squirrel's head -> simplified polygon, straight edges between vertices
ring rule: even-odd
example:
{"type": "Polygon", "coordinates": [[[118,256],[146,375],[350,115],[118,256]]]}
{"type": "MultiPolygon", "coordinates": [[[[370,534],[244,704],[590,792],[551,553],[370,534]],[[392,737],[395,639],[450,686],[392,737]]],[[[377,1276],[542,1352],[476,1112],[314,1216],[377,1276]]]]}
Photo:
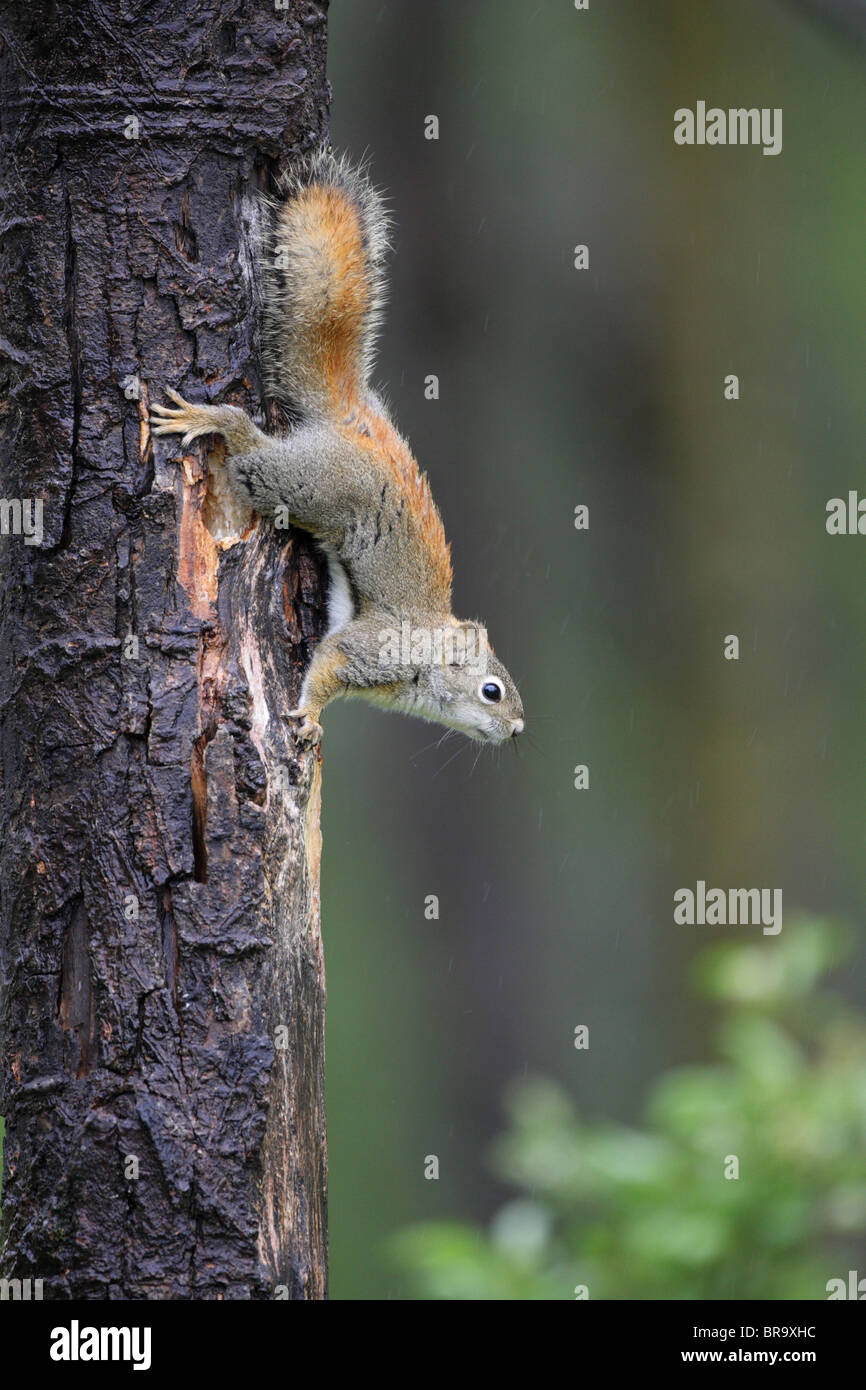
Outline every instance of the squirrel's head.
{"type": "Polygon", "coordinates": [[[523,705],[514,682],[489,645],[483,625],[470,622],[455,622],[444,631],[444,639],[438,651],[434,640],[431,661],[419,665],[415,680],[415,711],[482,742],[501,743],[521,733],[524,727],[523,705]]]}

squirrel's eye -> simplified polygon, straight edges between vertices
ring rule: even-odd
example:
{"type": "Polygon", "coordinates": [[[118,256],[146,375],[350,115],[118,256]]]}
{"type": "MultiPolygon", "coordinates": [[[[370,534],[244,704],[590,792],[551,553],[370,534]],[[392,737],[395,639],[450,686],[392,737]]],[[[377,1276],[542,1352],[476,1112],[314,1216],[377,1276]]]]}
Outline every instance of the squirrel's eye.
{"type": "Polygon", "coordinates": [[[503,693],[503,688],[501,683],[497,680],[488,680],[481,684],[479,691],[481,698],[487,702],[496,703],[501,700],[503,693]]]}

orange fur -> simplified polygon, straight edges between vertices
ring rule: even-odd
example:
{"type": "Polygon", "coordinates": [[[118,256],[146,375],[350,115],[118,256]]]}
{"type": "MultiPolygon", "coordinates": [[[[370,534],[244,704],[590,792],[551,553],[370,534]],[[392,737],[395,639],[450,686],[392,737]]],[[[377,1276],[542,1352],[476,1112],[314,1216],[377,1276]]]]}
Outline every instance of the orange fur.
{"type": "Polygon", "coordinates": [[[314,718],[318,719],[322,709],[340,690],[343,684],[343,674],[345,667],[345,657],[338,651],[328,652],[319,651],[315,655],[308,674],[309,687],[308,694],[308,707],[314,718]]]}
{"type": "Polygon", "coordinates": [[[421,471],[409,447],[386,417],[357,400],[344,399],[344,431],[353,436],[355,442],[372,453],[378,465],[388,472],[400,492],[406,496],[409,509],[418,526],[419,534],[430,562],[430,572],[443,607],[450,611],[452,580],[451,546],[446,541],[444,527],[425,474],[421,471]]]}
{"type": "Polygon", "coordinates": [[[361,345],[364,325],[371,303],[371,288],[367,273],[367,260],[358,212],[353,202],[338,188],[314,184],[303,189],[285,207],[281,219],[282,233],[298,258],[303,257],[307,263],[303,268],[307,283],[319,287],[319,302],[311,307],[315,325],[310,341],[315,360],[314,365],[326,383],[333,400],[358,387],[363,373],[361,345]]]}

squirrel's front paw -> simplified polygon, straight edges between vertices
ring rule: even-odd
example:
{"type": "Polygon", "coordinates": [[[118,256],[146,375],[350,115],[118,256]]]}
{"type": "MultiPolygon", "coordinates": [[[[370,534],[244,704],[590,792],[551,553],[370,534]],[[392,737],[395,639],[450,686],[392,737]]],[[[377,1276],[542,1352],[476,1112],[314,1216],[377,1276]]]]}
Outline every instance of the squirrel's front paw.
{"type": "Polygon", "coordinates": [[[212,407],[206,406],[196,406],[188,402],[171,388],[166,388],[166,394],[175,404],[175,409],[155,403],[151,404],[150,426],[154,435],[182,434],[181,447],[186,449],[198,436],[212,431],[214,427],[210,414],[212,407]]]}
{"type": "Polygon", "coordinates": [[[293,732],[298,743],[314,746],[321,741],[323,730],[321,724],[306,711],[299,709],[288,712],[284,718],[293,722],[298,721],[299,727],[293,732]]]}

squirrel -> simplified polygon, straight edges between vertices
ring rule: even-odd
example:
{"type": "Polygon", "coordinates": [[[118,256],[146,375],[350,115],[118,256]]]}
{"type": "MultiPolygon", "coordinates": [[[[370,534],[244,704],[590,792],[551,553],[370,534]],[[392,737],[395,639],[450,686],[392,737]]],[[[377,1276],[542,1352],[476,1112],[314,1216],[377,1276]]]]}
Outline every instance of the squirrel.
{"type": "Polygon", "coordinates": [[[460,622],[451,614],[451,552],[427,480],[368,381],[384,297],[383,262],[389,246],[389,221],[381,197],[362,168],[321,149],[298,164],[279,186],[278,199],[265,204],[265,232],[259,253],[264,284],[261,353],[265,393],[289,408],[295,423],[284,437],[269,437],[237,406],[192,404],[167,387],[173,406],[152,405],[151,426],[155,435],[181,434],[183,449],[199,436],[215,434],[225,439],[228,482],[242,501],[259,515],[280,515],[315,538],[328,560],[327,628],[305,674],[298,707],[289,713],[301,742],[319,742],[322,710],[335,696],[352,695],[453,728],[480,742],[501,743],[524,730],[523,708],[516,686],[494,654],[481,623],[460,622]]]}

